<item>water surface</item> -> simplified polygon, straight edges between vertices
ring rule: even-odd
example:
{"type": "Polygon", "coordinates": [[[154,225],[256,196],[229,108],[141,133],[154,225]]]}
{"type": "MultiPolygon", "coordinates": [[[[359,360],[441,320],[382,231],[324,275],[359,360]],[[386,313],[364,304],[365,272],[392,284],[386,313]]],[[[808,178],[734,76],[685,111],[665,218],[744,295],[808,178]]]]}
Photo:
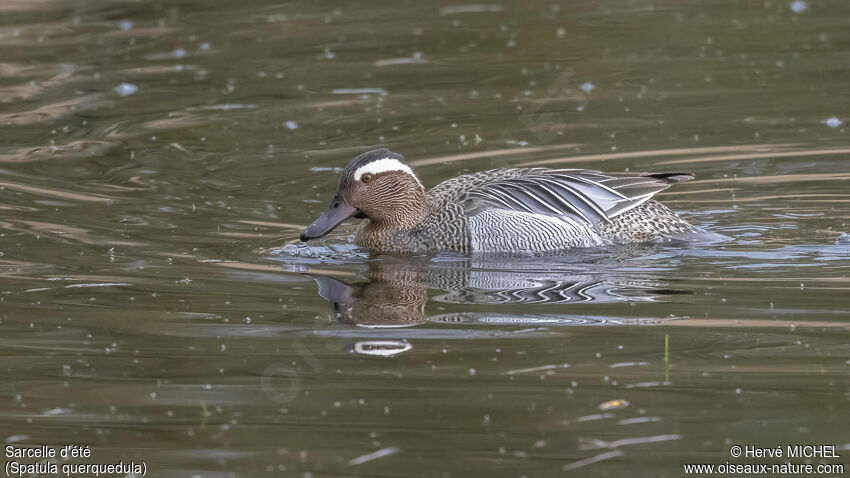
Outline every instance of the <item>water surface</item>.
{"type": "Polygon", "coordinates": [[[725,463],[732,445],[833,444],[850,454],[850,314],[850,187],[847,93],[848,5],[843,1],[687,3],[669,1],[444,3],[438,2],[92,2],[6,0],[0,9],[0,437],[9,444],[91,444],[98,462],[144,459],[154,476],[680,476],[685,463],[725,463]],[[428,187],[461,173],[506,166],[539,165],[621,171],[690,171],[698,177],[659,196],[670,208],[727,240],[614,247],[546,257],[497,258],[446,254],[380,258],[349,245],[345,229],[308,249],[297,245],[298,232],[327,206],[341,168],[353,155],[380,145],[406,155],[428,187]]]}

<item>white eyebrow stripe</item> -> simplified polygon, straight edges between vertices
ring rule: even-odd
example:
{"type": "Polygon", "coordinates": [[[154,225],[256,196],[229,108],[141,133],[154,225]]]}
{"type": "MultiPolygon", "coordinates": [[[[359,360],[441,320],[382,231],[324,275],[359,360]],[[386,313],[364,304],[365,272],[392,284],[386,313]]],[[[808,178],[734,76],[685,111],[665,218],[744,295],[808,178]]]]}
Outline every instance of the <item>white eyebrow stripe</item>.
{"type": "Polygon", "coordinates": [[[357,169],[354,174],[354,179],[360,181],[362,176],[367,173],[369,174],[376,175],[380,173],[392,171],[400,171],[406,173],[414,178],[424,190],[424,187],[416,175],[410,167],[396,159],[392,158],[383,158],[372,162],[371,162],[357,169]]]}

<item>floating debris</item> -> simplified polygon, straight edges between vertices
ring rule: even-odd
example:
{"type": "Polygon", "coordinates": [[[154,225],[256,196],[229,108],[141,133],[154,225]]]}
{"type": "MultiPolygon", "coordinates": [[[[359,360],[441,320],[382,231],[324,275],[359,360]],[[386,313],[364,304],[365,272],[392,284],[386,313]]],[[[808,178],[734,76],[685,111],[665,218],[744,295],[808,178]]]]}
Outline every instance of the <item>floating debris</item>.
{"type": "Polygon", "coordinates": [[[598,406],[599,410],[605,411],[615,409],[620,409],[628,407],[631,403],[627,400],[623,399],[616,399],[614,400],[606,401],[598,406]]]}
{"type": "Polygon", "coordinates": [[[348,461],[347,464],[350,466],[354,466],[362,464],[371,461],[398,453],[400,449],[396,447],[387,447],[371,453],[360,456],[348,461]]]}
{"type": "Polygon", "coordinates": [[[611,368],[629,367],[638,366],[645,366],[649,365],[649,363],[644,361],[639,361],[641,362],[625,362],[615,363],[608,366],[611,368]]]}
{"type": "MultiPolygon", "coordinates": [[[[583,422],[600,420],[614,418],[614,415],[609,413],[605,413],[603,414],[595,414],[583,416],[574,419],[574,422],[578,423],[583,422]]],[[[568,424],[569,422],[568,420],[563,423],[568,424]]]]}
{"type": "Polygon", "coordinates": [[[342,172],[344,168],[340,167],[324,167],[314,166],[308,169],[312,172],[323,172],[330,171],[338,173],[342,172]]]}
{"type": "Polygon", "coordinates": [[[612,441],[608,441],[597,439],[592,439],[580,438],[581,444],[579,449],[584,450],[604,448],[617,448],[625,446],[640,444],[661,442],[666,441],[679,440],[683,437],[678,434],[667,434],[642,437],[629,438],[612,441]]]}
{"type": "Polygon", "coordinates": [[[125,82],[117,86],[115,90],[118,95],[123,97],[124,96],[128,96],[133,94],[138,91],[138,87],[134,84],[125,82]]]}
{"type": "Polygon", "coordinates": [[[624,425],[641,423],[658,422],[662,420],[662,417],[652,416],[645,417],[638,417],[626,419],[622,419],[617,422],[620,425],[624,425]]]}
{"type": "Polygon", "coordinates": [[[650,382],[644,382],[628,384],[625,385],[625,388],[629,389],[638,388],[646,388],[663,386],[670,385],[670,381],[657,382],[659,381],[652,381],[650,382]]]}
{"type": "Polygon", "coordinates": [[[440,9],[439,14],[442,16],[458,14],[472,13],[501,12],[503,7],[499,4],[470,4],[468,5],[460,5],[444,7],[440,9]]]}
{"type": "Polygon", "coordinates": [[[41,416],[52,416],[64,414],[71,412],[73,410],[66,408],[58,408],[58,407],[53,409],[47,410],[44,411],[41,416]]]}
{"type": "Polygon", "coordinates": [[[416,52],[410,57],[395,58],[380,60],[376,60],[373,64],[374,66],[379,67],[393,65],[405,64],[409,64],[426,63],[426,60],[423,59],[421,52],[416,52]]]}
{"type": "Polygon", "coordinates": [[[252,109],[257,107],[253,104],[246,104],[232,103],[230,104],[222,104],[205,106],[197,107],[187,107],[186,111],[218,110],[227,111],[231,110],[246,109],[252,109]]]}
{"type": "Polygon", "coordinates": [[[827,118],[824,122],[827,126],[832,128],[836,128],[840,127],[843,123],[839,118],[836,117],[827,118]]]}
{"type": "Polygon", "coordinates": [[[562,471],[569,471],[602,461],[613,458],[618,457],[623,455],[623,452],[619,450],[612,450],[614,451],[607,452],[585,459],[574,462],[563,466],[562,471]]]}
{"type": "MultiPolygon", "coordinates": [[[[174,142],[169,144],[169,146],[182,152],[188,155],[192,155],[191,151],[190,151],[178,143],[174,142]]],[[[194,203],[193,204],[193,211],[196,209],[194,203]]]]}
{"type": "Polygon", "coordinates": [[[801,13],[805,12],[808,8],[808,4],[805,1],[801,0],[794,0],[790,5],[790,9],[795,13],[801,13]]]}
{"type": "Polygon", "coordinates": [[[382,96],[386,96],[388,94],[387,91],[382,88],[340,88],[332,90],[332,94],[377,94],[382,96]]]}
{"type": "Polygon", "coordinates": [[[73,284],[64,287],[67,288],[82,288],[99,287],[122,286],[130,286],[133,284],[121,282],[116,282],[114,283],[91,283],[73,284]]]}
{"type": "Polygon", "coordinates": [[[504,373],[504,375],[512,375],[531,372],[546,370],[550,370],[560,368],[568,368],[570,364],[566,363],[561,364],[551,364],[528,368],[510,370],[504,373]]]}

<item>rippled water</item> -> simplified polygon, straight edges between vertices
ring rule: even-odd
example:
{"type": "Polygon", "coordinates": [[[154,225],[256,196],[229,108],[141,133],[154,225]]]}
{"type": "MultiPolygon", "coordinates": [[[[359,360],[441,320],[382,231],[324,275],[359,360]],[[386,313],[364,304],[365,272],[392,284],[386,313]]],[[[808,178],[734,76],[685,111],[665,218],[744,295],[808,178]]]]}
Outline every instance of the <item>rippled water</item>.
{"type": "Polygon", "coordinates": [[[97,461],[144,459],[154,476],[562,476],[680,476],[685,463],[725,463],[732,445],[832,444],[850,454],[850,312],[850,141],[847,134],[847,32],[850,7],[845,1],[793,2],[510,2],[475,4],[420,2],[303,3],[108,2],[4,0],[0,9],[0,435],[6,444],[91,444],[97,461]],[[349,228],[308,247],[298,245],[298,232],[327,206],[341,168],[353,155],[380,144],[405,154],[428,186],[461,173],[506,166],[539,165],[622,171],[691,171],[698,177],[659,196],[664,203],[725,240],[616,247],[553,257],[420,256],[379,258],[348,243],[349,228]]]}

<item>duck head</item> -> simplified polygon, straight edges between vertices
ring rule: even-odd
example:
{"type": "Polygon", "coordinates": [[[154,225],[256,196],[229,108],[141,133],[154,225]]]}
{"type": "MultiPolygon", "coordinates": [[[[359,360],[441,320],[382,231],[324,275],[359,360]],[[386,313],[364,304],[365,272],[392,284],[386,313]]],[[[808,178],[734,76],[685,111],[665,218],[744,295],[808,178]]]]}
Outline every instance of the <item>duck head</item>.
{"type": "Polygon", "coordinates": [[[348,218],[354,217],[369,220],[372,226],[400,229],[410,228],[420,222],[427,212],[424,188],[410,166],[405,163],[402,155],[392,152],[385,148],[364,153],[352,159],[343,171],[335,194],[327,210],[323,213],[300,234],[301,241],[306,241],[324,236],[348,218]]]}

